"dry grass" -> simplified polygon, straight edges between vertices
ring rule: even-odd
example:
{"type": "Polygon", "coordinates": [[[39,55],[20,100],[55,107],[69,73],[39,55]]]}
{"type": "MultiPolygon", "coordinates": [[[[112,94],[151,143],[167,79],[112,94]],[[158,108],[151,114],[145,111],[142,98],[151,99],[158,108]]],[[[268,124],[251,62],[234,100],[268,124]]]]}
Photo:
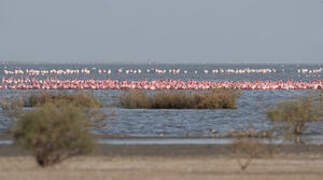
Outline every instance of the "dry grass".
{"type": "Polygon", "coordinates": [[[133,109],[139,108],[148,109],[233,109],[237,108],[236,105],[236,100],[239,95],[239,91],[218,89],[205,92],[184,92],[164,91],[160,91],[153,94],[149,94],[141,90],[130,90],[125,92],[120,98],[120,105],[123,107],[133,109]]]}

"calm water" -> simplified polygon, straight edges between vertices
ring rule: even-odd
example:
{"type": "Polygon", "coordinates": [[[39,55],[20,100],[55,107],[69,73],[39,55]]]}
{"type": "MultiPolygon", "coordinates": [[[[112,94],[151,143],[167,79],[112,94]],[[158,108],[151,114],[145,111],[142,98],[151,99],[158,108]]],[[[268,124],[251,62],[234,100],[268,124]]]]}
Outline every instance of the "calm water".
{"type": "MultiPolygon", "coordinates": [[[[251,126],[259,130],[271,128],[271,123],[266,119],[265,112],[267,108],[284,99],[292,98],[298,95],[316,94],[319,91],[289,91],[277,90],[275,91],[244,91],[238,102],[238,109],[232,110],[168,110],[124,109],[115,107],[113,108],[104,108],[103,110],[109,114],[112,111],[116,112],[117,116],[107,118],[107,127],[98,131],[101,133],[117,135],[144,136],[210,136],[208,130],[213,129],[222,134],[226,133],[233,129],[246,129],[251,126]]],[[[240,65],[235,65],[230,65],[0,65],[0,76],[4,76],[3,70],[24,69],[69,69],[76,69],[87,68],[97,72],[94,68],[99,69],[111,69],[113,72],[109,78],[116,80],[139,80],[170,79],[195,80],[229,81],[247,80],[245,81],[262,80],[300,80],[304,81],[323,80],[323,74],[305,75],[301,75],[297,74],[297,69],[302,68],[316,69],[323,68],[323,65],[250,65],[246,64],[240,65]],[[206,69],[211,70],[217,68],[226,68],[238,69],[247,67],[252,68],[275,68],[278,73],[266,74],[249,74],[241,75],[219,74],[215,75],[202,73],[206,69]],[[173,75],[169,74],[161,75],[144,72],[148,68],[168,69],[179,68],[182,70],[188,70],[188,74],[173,75]],[[119,74],[115,72],[118,68],[131,69],[136,69],[141,68],[144,74],[119,74]],[[193,73],[196,69],[201,72],[197,75],[193,73]]],[[[95,94],[107,105],[116,105],[117,97],[124,92],[113,90],[88,91],[95,94]]],[[[57,78],[64,79],[107,79],[107,75],[101,75],[97,73],[92,73],[88,75],[57,76],[57,78]]],[[[313,123],[307,132],[312,135],[323,135],[323,123],[313,123]]],[[[8,126],[13,122],[9,119],[0,114],[0,131],[6,131],[8,126]]],[[[1,95],[11,95],[37,93],[37,91],[10,91],[1,91],[1,95]]],[[[38,76],[37,78],[45,79],[49,77],[38,76]]]]}

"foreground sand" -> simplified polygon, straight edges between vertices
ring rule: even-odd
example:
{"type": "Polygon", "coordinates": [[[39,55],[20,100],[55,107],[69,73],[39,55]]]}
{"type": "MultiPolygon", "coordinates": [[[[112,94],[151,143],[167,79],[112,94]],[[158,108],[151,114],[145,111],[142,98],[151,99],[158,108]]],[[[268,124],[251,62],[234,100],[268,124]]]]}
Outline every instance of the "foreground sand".
{"type": "Polygon", "coordinates": [[[323,157],[320,151],[321,147],[314,147],[309,149],[305,149],[300,147],[289,147],[274,156],[274,158],[268,157],[255,159],[246,171],[242,172],[234,156],[229,153],[224,153],[226,149],[230,149],[230,147],[222,146],[166,146],[161,147],[151,146],[122,146],[112,147],[107,146],[99,148],[101,149],[94,155],[75,157],[53,167],[47,168],[42,168],[38,167],[33,158],[27,153],[19,153],[23,155],[17,155],[18,151],[14,148],[0,148],[0,179],[7,180],[52,180],[56,179],[65,180],[82,180],[93,179],[97,180],[106,179],[156,180],[179,179],[203,179],[254,180],[263,180],[267,179],[284,180],[305,180],[309,179],[318,180],[323,180],[323,157]],[[287,149],[296,149],[286,154],[287,149]]]}
{"type": "Polygon", "coordinates": [[[44,169],[37,166],[31,157],[12,157],[10,158],[0,158],[1,166],[0,179],[9,180],[13,179],[26,180],[30,180],[79,179],[94,179],[98,180],[103,179],[131,179],[135,180],[152,179],[162,179],[160,180],[170,179],[234,179],[240,180],[247,179],[259,179],[292,180],[305,179],[322,180],[323,176],[323,160],[281,159],[276,159],[272,160],[266,159],[256,159],[245,172],[241,172],[237,163],[234,159],[226,158],[216,159],[194,158],[158,158],[154,157],[144,158],[122,158],[92,157],[80,157],[71,159],[59,165],[49,168],[44,169]]]}

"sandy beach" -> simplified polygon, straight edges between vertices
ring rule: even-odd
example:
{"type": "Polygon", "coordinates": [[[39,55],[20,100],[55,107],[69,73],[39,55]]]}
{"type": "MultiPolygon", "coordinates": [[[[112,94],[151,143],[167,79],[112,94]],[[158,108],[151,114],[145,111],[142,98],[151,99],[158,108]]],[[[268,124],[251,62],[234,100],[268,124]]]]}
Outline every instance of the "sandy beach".
{"type": "Polygon", "coordinates": [[[273,156],[267,156],[254,159],[251,164],[245,171],[241,171],[237,161],[236,155],[231,153],[231,145],[127,145],[101,145],[92,155],[74,157],[52,167],[46,168],[42,168],[38,166],[33,158],[28,152],[22,151],[13,145],[2,145],[0,148],[0,179],[13,180],[40,180],[46,179],[50,180],[59,179],[94,179],[98,180],[103,179],[132,179],[136,180],[149,179],[217,179],[239,180],[248,179],[258,179],[262,180],[269,179],[281,180],[322,179],[323,175],[323,146],[313,145],[306,146],[300,145],[293,145],[275,146],[273,156]]]}

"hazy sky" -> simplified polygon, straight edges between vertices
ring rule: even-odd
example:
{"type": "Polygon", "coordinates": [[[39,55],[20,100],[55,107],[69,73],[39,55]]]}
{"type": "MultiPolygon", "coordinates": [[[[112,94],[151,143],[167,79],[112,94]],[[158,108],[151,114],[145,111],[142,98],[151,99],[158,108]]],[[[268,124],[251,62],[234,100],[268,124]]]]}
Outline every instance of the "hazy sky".
{"type": "Polygon", "coordinates": [[[71,61],[92,62],[145,62],[149,59],[161,63],[225,63],[254,62],[298,62],[323,63],[323,0],[0,0],[0,60],[14,61],[61,62],[71,61]]]}

